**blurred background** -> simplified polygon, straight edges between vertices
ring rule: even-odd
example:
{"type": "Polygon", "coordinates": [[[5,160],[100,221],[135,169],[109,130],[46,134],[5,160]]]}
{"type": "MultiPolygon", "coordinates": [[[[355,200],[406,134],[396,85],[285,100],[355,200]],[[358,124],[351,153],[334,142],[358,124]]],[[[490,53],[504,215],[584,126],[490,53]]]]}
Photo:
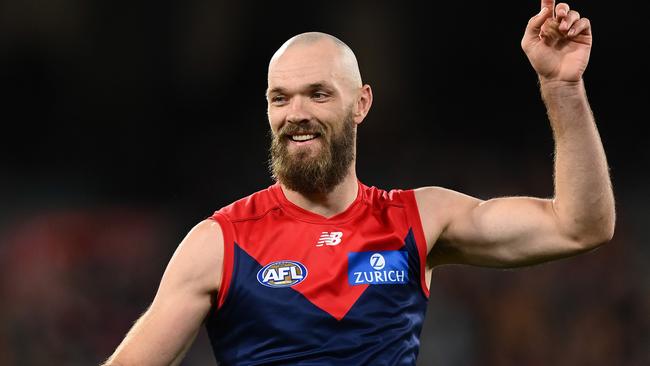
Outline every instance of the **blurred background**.
{"type": "MultiPolygon", "coordinates": [[[[504,3],[355,1],[316,3],[187,0],[155,2],[56,0],[0,0],[0,365],[98,365],[110,354],[152,299],[169,257],[192,226],[226,204],[272,184],[266,167],[268,132],[265,110],[266,66],[271,55],[288,38],[303,31],[322,30],[343,39],[356,52],[364,80],[374,88],[374,106],[358,133],[358,175],[364,183],[386,189],[439,185],[482,198],[510,195],[552,196],[553,140],[532,70],[519,45],[527,20],[539,10],[539,1],[504,3]]],[[[467,267],[441,267],[434,272],[427,322],[423,331],[419,365],[650,365],[650,260],[649,207],[648,90],[647,59],[639,54],[647,45],[641,11],[601,2],[578,0],[570,4],[593,22],[595,43],[585,81],[610,164],[618,208],[617,230],[613,242],[585,255],[520,270],[498,270],[467,267]]],[[[183,365],[215,364],[203,330],[183,365]]]]}

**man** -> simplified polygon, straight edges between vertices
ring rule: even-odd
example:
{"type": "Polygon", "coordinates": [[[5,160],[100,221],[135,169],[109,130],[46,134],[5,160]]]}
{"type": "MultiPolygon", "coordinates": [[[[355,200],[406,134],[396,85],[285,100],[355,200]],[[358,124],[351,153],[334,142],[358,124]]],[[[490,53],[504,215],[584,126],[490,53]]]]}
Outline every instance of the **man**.
{"type": "Polygon", "coordinates": [[[278,183],[222,209],[192,229],[179,246],[166,269],[154,300],[106,364],[111,365],[177,365],[205,321],[218,361],[225,365],[314,364],[375,365],[415,365],[432,267],[453,263],[498,267],[523,266],[583,253],[612,239],[615,219],[613,195],[605,155],[586,97],[582,76],[588,62],[592,40],[590,22],[564,3],[542,0],[542,10],[529,20],[521,45],[537,74],[556,142],[555,198],[507,197],[484,201],[439,187],[386,191],[360,184],[355,173],[355,132],[373,104],[371,86],[362,84],[354,53],[335,37],[319,33],[300,34],[286,42],[271,59],[268,74],[268,116],[273,136],[271,151],[271,170],[278,183]]]}

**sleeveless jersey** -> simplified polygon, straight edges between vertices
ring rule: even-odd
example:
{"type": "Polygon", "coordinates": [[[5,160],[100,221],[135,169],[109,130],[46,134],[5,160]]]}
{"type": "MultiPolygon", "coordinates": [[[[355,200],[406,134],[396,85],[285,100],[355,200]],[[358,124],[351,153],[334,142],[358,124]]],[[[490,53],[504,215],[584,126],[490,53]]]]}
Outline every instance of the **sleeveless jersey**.
{"type": "Polygon", "coordinates": [[[419,337],[424,319],[429,292],[425,280],[426,245],[413,190],[393,190],[388,192],[359,183],[358,198],[343,212],[329,219],[305,210],[290,202],[284,195],[280,185],[276,184],[221,209],[211,217],[221,225],[224,238],[223,280],[215,304],[205,322],[217,362],[224,365],[415,365],[419,347],[419,337]]]}

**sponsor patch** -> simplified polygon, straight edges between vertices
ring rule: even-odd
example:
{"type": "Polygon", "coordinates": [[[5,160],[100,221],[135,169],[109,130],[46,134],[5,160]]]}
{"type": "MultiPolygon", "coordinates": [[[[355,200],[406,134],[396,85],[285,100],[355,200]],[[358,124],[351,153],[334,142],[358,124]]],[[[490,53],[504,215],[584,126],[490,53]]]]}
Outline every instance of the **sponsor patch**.
{"type": "Polygon", "coordinates": [[[291,287],[292,286],[303,281],[307,276],[307,269],[304,265],[296,261],[284,260],[273,262],[268,264],[258,271],[257,275],[257,279],[259,283],[265,286],[275,288],[291,287]]]}
{"type": "Polygon", "coordinates": [[[376,251],[374,252],[354,252],[348,253],[348,280],[351,285],[359,285],[400,284],[408,283],[408,255],[406,251],[376,251]]]}

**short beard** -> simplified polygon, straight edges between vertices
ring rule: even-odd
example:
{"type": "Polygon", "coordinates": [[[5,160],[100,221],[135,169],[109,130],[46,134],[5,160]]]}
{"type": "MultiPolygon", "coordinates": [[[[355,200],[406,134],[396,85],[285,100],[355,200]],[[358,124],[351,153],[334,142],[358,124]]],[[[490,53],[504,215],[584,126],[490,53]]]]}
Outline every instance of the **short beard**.
{"type": "Polygon", "coordinates": [[[309,156],[311,151],[299,149],[291,155],[288,149],[288,134],[300,132],[319,132],[323,131],[322,125],[296,125],[288,124],[276,134],[271,131],[272,141],[270,151],[269,168],[274,179],[284,185],[289,189],[305,195],[313,195],[330,193],[346,176],[355,156],[355,134],[353,116],[350,110],[344,119],[342,130],[338,133],[334,133],[328,138],[321,132],[321,150],[314,156],[309,156]]]}

